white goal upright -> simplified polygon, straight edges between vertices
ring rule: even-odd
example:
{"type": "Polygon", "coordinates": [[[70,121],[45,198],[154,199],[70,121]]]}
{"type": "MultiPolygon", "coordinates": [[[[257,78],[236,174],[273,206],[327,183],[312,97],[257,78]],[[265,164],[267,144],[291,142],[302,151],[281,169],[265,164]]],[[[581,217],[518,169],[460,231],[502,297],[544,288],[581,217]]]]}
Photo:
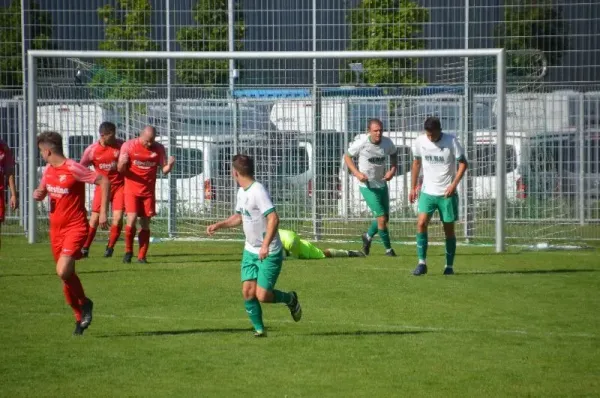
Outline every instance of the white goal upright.
{"type": "MultiPolygon", "coordinates": [[[[495,57],[495,110],[496,116],[495,135],[496,157],[495,162],[496,170],[506,170],[506,53],[504,49],[451,49],[447,50],[374,51],[353,51],[257,52],[123,52],[89,51],[29,50],[27,56],[27,75],[28,81],[27,98],[28,144],[27,163],[22,166],[27,166],[27,192],[23,192],[29,199],[27,210],[27,230],[29,243],[35,243],[38,230],[37,224],[39,215],[37,203],[30,199],[39,181],[37,148],[35,144],[37,135],[43,128],[38,121],[40,104],[38,78],[39,71],[48,66],[39,60],[74,59],[88,64],[100,59],[125,60],[147,60],[152,66],[164,62],[170,67],[172,61],[196,60],[212,61],[275,60],[313,60],[313,66],[316,71],[316,60],[342,60],[467,58],[495,57]]],[[[496,251],[501,253],[505,248],[506,195],[500,193],[506,192],[506,173],[498,172],[495,178],[495,219],[494,238],[496,251]]],[[[318,136],[325,128],[321,122],[320,110],[315,110],[312,116],[315,128],[307,135],[312,146],[312,155],[310,162],[312,188],[317,186],[317,159],[315,147],[320,142],[318,136]]],[[[173,177],[168,179],[168,190],[174,194],[169,196],[168,217],[169,228],[176,223],[178,207],[176,192],[179,190],[173,177]]],[[[316,194],[312,194],[306,204],[307,221],[315,227],[323,217],[318,216],[320,205],[316,194]]],[[[167,104],[166,123],[169,127],[166,133],[170,142],[174,142],[176,133],[171,128],[171,98],[169,94],[164,98],[160,98],[161,104],[167,104]]],[[[318,88],[316,73],[313,72],[312,100],[315,105],[321,102],[317,97],[318,88]]],[[[171,89],[171,77],[169,72],[167,80],[169,85],[167,91],[171,89]]],[[[231,122],[234,127],[237,122],[238,116],[231,122]]],[[[170,145],[166,145],[169,152],[174,153],[170,145]]],[[[234,97],[230,85],[229,96],[234,97]]]]}

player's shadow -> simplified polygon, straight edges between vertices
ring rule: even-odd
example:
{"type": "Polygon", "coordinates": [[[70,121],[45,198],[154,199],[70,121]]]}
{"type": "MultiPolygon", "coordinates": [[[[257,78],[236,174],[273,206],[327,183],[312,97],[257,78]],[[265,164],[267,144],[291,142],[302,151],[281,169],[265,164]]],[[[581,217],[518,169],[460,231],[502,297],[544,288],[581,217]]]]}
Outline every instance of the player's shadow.
{"type": "MultiPolygon", "coordinates": [[[[201,334],[225,334],[248,333],[252,332],[250,328],[199,328],[195,329],[169,330],[143,331],[128,333],[105,335],[97,336],[102,338],[121,337],[142,337],[165,336],[190,335],[201,334]]],[[[273,328],[269,329],[273,331],[273,328]]]]}
{"type": "Polygon", "coordinates": [[[319,332],[309,333],[310,336],[330,337],[349,336],[372,336],[395,335],[414,335],[426,333],[432,333],[435,331],[429,330],[413,330],[381,331],[358,330],[356,331],[339,331],[323,332],[319,332]]]}
{"type": "Polygon", "coordinates": [[[204,259],[200,260],[196,259],[185,260],[165,261],[158,260],[150,264],[172,264],[195,263],[201,264],[206,263],[210,263],[225,262],[232,263],[239,262],[241,258],[237,258],[233,259],[204,259]]]}
{"type": "Polygon", "coordinates": [[[504,270],[482,271],[475,271],[469,272],[469,271],[457,273],[456,276],[481,275],[490,275],[513,274],[556,274],[575,273],[579,273],[600,272],[600,269],[584,268],[586,269],[565,269],[529,270],[525,269],[521,270],[504,270]]]}
{"type": "MultiPolygon", "coordinates": [[[[159,258],[166,257],[164,258],[177,257],[200,256],[205,256],[205,254],[200,252],[196,252],[198,253],[182,253],[160,254],[152,254],[151,257],[154,258],[159,258]]],[[[211,252],[210,257],[221,256],[231,256],[231,253],[212,253],[211,252]]]]}

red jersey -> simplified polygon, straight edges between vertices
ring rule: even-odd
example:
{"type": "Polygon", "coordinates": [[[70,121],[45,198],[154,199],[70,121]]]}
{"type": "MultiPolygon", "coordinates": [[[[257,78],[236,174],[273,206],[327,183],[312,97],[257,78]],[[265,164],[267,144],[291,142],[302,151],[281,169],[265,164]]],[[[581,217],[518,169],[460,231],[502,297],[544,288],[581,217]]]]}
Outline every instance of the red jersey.
{"type": "Polygon", "coordinates": [[[85,206],[85,183],[94,184],[98,177],[97,173],[85,167],[71,159],[67,159],[62,165],[56,167],[49,165],[45,168],[41,182],[41,189],[47,191],[50,201],[50,224],[51,228],[60,228],[87,222],[87,212],[85,206]]]}
{"type": "Polygon", "coordinates": [[[147,197],[153,197],[155,194],[155,187],[158,167],[166,165],[167,160],[164,146],[158,142],[154,142],[150,148],[146,148],[140,141],[138,137],[125,142],[121,148],[119,162],[127,162],[129,165],[129,169],[125,174],[125,194],[132,194],[136,196],[147,197]]]}
{"type": "Polygon", "coordinates": [[[0,193],[4,191],[5,187],[5,175],[13,171],[15,164],[14,159],[12,153],[7,144],[0,140],[0,193]]]}
{"type": "Polygon", "coordinates": [[[120,150],[124,142],[118,138],[112,146],[104,146],[99,143],[101,142],[96,142],[87,147],[83,154],[80,164],[86,167],[93,166],[96,172],[105,176],[108,178],[111,184],[111,189],[119,188],[118,187],[124,184],[124,178],[117,170],[117,166],[120,150]]]}

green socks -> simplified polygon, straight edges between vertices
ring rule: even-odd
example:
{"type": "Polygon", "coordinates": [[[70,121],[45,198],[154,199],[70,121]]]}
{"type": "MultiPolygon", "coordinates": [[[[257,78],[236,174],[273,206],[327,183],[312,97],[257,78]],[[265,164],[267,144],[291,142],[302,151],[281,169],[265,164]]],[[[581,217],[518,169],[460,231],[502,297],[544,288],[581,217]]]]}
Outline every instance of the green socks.
{"type": "MultiPolygon", "coordinates": [[[[417,233],[416,238],[417,248],[417,252],[418,258],[420,263],[425,263],[426,259],[428,242],[428,236],[427,232],[423,232],[425,233],[417,233]]],[[[456,239],[455,242],[456,244],[456,239]]]]}
{"type": "Polygon", "coordinates": [[[368,237],[371,239],[373,238],[378,231],[378,225],[377,220],[373,220],[367,232],[368,237]]]}
{"type": "Polygon", "coordinates": [[[391,248],[391,246],[389,233],[387,227],[386,229],[380,230],[378,230],[380,237],[386,250],[392,249],[391,248]]]}
{"type": "Polygon", "coordinates": [[[274,303],[283,303],[287,305],[288,304],[292,302],[292,297],[290,293],[284,292],[277,290],[273,290],[274,298],[274,303]]]}
{"type": "Polygon", "coordinates": [[[262,316],[262,311],[261,306],[259,302],[256,298],[249,300],[245,300],[245,307],[246,311],[255,330],[256,331],[260,332],[264,331],[264,326],[262,316]]]}
{"type": "Polygon", "coordinates": [[[454,260],[456,249],[456,237],[452,237],[450,238],[446,238],[445,245],[446,266],[449,268],[453,267],[454,260]]]}

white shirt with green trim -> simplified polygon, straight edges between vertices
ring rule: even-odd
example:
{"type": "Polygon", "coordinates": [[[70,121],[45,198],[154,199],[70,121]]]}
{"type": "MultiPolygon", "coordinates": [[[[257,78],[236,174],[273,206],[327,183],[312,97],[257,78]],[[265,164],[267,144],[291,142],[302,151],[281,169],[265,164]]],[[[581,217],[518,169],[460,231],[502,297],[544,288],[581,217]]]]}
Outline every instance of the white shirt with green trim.
{"type": "MultiPolygon", "coordinates": [[[[272,202],[269,194],[262,184],[255,181],[250,186],[245,189],[239,188],[237,195],[236,212],[242,216],[243,222],[243,229],[245,236],[245,250],[255,254],[258,254],[263,242],[267,229],[267,215],[275,211],[275,208],[272,202]]],[[[282,246],[278,233],[277,232],[269,247],[269,253],[276,253],[280,251],[282,246]]]]}
{"type": "Polygon", "coordinates": [[[379,144],[372,144],[369,134],[359,134],[349,146],[347,153],[350,157],[354,157],[358,156],[358,167],[359,171],[368,177],[368,185],[361,182],[360,186],[367,186],[371,188],[381,188],[387,186],[384,177],[387,170],[386,165],[386,157],[396,154],[397,149],[390,138],[383,136],[379,144]]]}
{"type": "Polygon", "coordinates": [[[433,142],[428,139],[426,135],[419,136],[414,142],[412,149],[413,157],[420,158],[422,163],[423,183],[420,191],[434,196],[442,196],[449,185],[451,185],[456,175],[457,169],[457,162],[460,160],[466,160],[463,148],[455,136],[447,133],[443,133],[437,142],[433,142]]]}

